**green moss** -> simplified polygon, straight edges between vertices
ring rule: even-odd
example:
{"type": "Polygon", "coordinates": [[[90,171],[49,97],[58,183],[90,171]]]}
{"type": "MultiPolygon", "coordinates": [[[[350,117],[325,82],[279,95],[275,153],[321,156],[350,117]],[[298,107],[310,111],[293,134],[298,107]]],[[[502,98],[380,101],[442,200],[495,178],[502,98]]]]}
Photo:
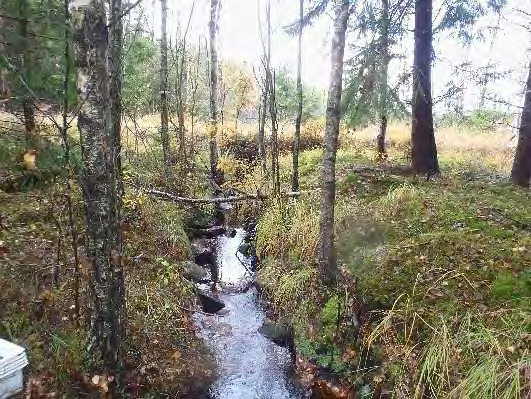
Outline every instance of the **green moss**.
{"type": "Polygon", "coordinates": [[[526,272],[520,276],[516,277],[506,272],[503,272],[497,275],[491,286],[491,293],[494,298],[502,300],[506,300],[524,298],[531,298],[531,272],[526,272]]]}

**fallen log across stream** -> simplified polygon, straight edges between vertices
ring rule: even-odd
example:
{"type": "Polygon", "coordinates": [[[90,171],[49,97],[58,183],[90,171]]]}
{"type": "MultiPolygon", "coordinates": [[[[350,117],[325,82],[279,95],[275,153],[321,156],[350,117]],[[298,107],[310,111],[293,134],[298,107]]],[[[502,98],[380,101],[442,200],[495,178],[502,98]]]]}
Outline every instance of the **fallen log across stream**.
{"type": "MultiPolygon", "coordinates": [[[[174,202],[192,204],[208,204],[231,203],[245,201],[263,201],[271,198],[271,196],[259,193],[255,194],[245,194],[225,197],[205,198],[195,198],[183,197],[155,189],[147,189],[138,187],[136,188],[147,194],[155,196],[159,198],[169,200],[174,202]]],[[[281,196],[289,198],[295,198],[305,193],[316,190],[311,190],[309,191],[287,192],[281,193],[281,196]]]]}

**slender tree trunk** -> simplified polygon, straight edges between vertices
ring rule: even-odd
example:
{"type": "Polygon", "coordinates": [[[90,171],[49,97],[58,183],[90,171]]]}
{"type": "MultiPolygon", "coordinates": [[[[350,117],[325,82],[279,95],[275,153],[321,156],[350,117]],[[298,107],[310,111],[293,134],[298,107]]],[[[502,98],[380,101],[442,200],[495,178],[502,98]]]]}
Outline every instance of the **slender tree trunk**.
{"type": "Polygon", "coordinates": [[[273,182],[273,195],[278,198],[280,196],[279,159],[278,136],[278,123],[277,114],[276,91],[276,77],[275,72],[273,72],[270,84],[270,107],[271,129],[271,175],[273,182]]]}
{"type": "Polygon", "coordinates": [[[76,61],[79,77],[79,102],[81,106],[78,116],[78,128],[81,136],[83,163],[81,175],[86,221],[86,256],[92,266],[91,279],[91,292],[93,297],[91,340],[90,345],[94,370],[104,370],[112,375],[119,374],[122,366],[122,344],[124,340],[125,312],[125,294],[121,261],[122,249],[119,233],[120,197],[118,185],[119,177],[115,159],[117,141],[114,136],[114,122],[111,106],[111,97],[108,36],[108,30],[103,0],[92,0],[77,11],[76,26],[76,61]]]}
{"type": "Polygon", "coordinates": [[[381,47],[380,94],[380,102],[379,106],[380,110],[380,127],[377,139],[377,147],[378,155],[381,160],[386,159],[387,155],[385,145],[388,121],[388,72],[390,60],[389,49],[389,0],[381,0],[382,11],[381,20],[381,47]]]}
{"type": "Polygon", "coordinates": [[[179,152],[181,159],[185,160],[185,121],[184,117],[186,104],[184,100],[187,96],[186,92],[187,72],[187,59],[186,55],[187,47],[187,36],[195,6],[195,0],[193,1],[187,26],[182,40],[182,44],[180,62],[176,63],[179,65],[177,78],[178,88],[177,92],[179,133],[179,152]]]}
{"type": "Polygon", "coordinates": [[[297,70],[297,82],[298,104],[297,114],[295,124],[295,131],[293,145],[293,164],[292,187],[292,191],[299,191],[299,169],[298,165],[300,148],[300,143],[301,127],[303,108],[303,96],[302,79],[301,75],[302,71],[302,38],[303,28],[304,6],[304,0],[299,0],[299,20],[298,43],[297,70]]]}
{"type": "Polygon", "coordinates": [[[111,21],[109,31],[110,36],[109,59],[110,82],[111,109],[113,124],[113,132],[114,144],[112,148],[114,149],[113,159],[115,168],[118,172],[118,187],[120,197],[124,195],[124,189],[121,172],[122,171],[121,142],[122,102],[122,58],[123,36],[123,23],[121,15],[122,9],[122,0],[111,0],[110,7],[111,21]]]}
{"type": "Polygon", "coordinates": [[[201,56],[201,42],[199,39],[195,69],[192,74],[191,72],[192,77],[191,84],[191,105],[190,112],[191,120],[190,143],[190,153],[193,158],[195,155],[195,139],[194,135],[195,121],[196,103],[196,99],[198,87],[198,82],[200,70],[201,56]]]}
{"type": "Polygon", "coordinates": [[[217,141],[218,125],[219,92],[218,85],[218,72],[217,39],[217,35],[219,12],[219,0],[210,0],[211,9],[210,10],[209,33],[210,37],[210,163],[211,175],[214,179],[217,175],[218,151],[217,141]]]}
{"type": "MultiPolygon", "coordinates": [[[[28,83],[30,74],[31,64],[29,29],[29,18],[30,6],[28,0],[20,0],[20,14],[21,18],[20,23],[20,31],[22,47],[21,50],[21,75],[24,82],[28,83]]],[[[26,147],[26,151],[30,150],[35,145],[34,140],[35,130],[36,128],[34,102],[30,93],[25,93],[22,100],[22,104],[24,119],[26,147]]]]}
{"type": "Polygon", "coordinates": [[[267,44],[266,67],[266,79],[268,80],[269,94],[269,108],[271,123],[271,175],[273,182],[273,194],[278,197],[280,194],[279,167],[278,158],[278,121],[277,114],[276,91],[276,81],[275,74],[271,69],[271,35],[272,31],[271,26],[271,1],[268,0],[266,12],[267,32],[267,44]]]}
{"type": "Polygon", "coordinates": [[[265,128],[267,116],[268,102],[268,96],[267,77],[266,77],[262,94],[259,106],[259,117],[258,140],[258,154],[261,166],[262,175],[265,176],[267,173],[267,160],[265,140],[265,128]]]}
{"type": "Polygon", "coordinates": [[[526,86],[524,105],[521,117],[518,142],[515,155],[511,176],[512,182],[517,185],[524,187],[529,187],[531,178],[531,63],[530,65],[529,74],[526,86]]]}
{"type": "MultiPolygon", "coordinates": [[[[110,260],[114,263],[112,284],[110,292],[110,303],[119,303],[123,309],[123,317],[126,318],[125,289],[124,273],[122,266],[123,240],[122,217],[122,200],[125,193],[122,171],[121,125],[123,112],[122,107],[122,59],[123,37],[122,0],[111,0],[110,9],[111,21],[109,31],[109,56],[111,115],[112,126],[111,167],[111,199],[111,203],[114,207],[113,228],[109,230],[113,235],[112,240],[113,244],[116,249],[110,260]]],[[[124,321],[118,325],[116,335],[118,339],[117,345],[120,345],[126,334],[124,321]]],[[[119,384],[123,384],[121,372],[119,384]]]]}
{"type": "Polygon", "coordinates": [[[236,137],[238,134],[238,121],[240,116],[241,110],[242,109],[238,106],[236,107],[235,120],[235,129],[236,137]]]}
{"type": "Polygon", "coordinates": [[[64,167],[68,177],[66,180],[66,191],[65,195],[67,203],[67,208],[70,238],[73,255],[75,276],[74,287],[74,306],[76,325],[79,326],[80,312],[79,293],[80,285],[79,264],[78,235],[74,221],[74,213],[72,201],[72,191],[70,163],[70,147],[68,133],[69,93],[70,89],[70,77],[72,56],[70,46],[71,35],[70,28],[70,0],[64,0],[64,16],[65,20],[64,37],[65,41],[64,54],[64,58],[65,68],[63,84],[63,100],[62,121],[61,136],[64,155],[63,159],[64,163],[64,167]]]}
{"type": "Polygon", "coordinates": [[[412,167],[416,173],[430,175],[439,173],[436,145],[434,131],[432,103],[431,76],[432,42],[433,38],[432,23],[433,0],[415,0],[415,28],[414,32],[415,46],[414,55],[413,78],[412,121],[412,147],[411,151],[412,167]]]}
{"type": "Polygon", "coordinates": [[[219,82],[218,84],[220,88],[219,114],[220,116],[221,131],[223,132],[225,111],[225,106],[227,94],[227,89],[225,83],[223,79],[223,69],[224,68],[220,67],[218,77],[219,75],[219,82]]]}
{"type": "Polygon", "coordinates": [[[334,32],[332,39],[331,60],[331,69],[326,116],[326,123],[323,150],[320,216],[319,227],[319,249],[318,258],[321,274],[325,283],[330,285],[334,283],[336,279],[337,270],[335,250],[334,225],[335,179],[335,168],[340,121],[341,100],[343,77],[343,63],[346,31],[349,14],[349,0],[337,0],[333,3],[335,7],[334,32]]]}
{"type": "Polygon", "coordinates": [[[172,170],[171,149],[169,133],[168,112],[168,64],[167,21],[167,0],[161,0],[162,37],[161,40],[161,87],[160,91],[161,115],[161,138],[166,181],[171,184],[173,175],[172,170]]]}

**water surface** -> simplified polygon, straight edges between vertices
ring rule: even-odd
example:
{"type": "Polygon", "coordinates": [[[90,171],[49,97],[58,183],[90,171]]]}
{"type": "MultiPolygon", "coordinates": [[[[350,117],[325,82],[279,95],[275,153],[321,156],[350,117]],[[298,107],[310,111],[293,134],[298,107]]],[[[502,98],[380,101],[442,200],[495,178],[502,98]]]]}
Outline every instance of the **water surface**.
{"type": "Polygon", "coordinates": [[[259,300],[256,290],[253,286],[245,292],[241,292],[242,288],[247,286],[252,279],[249,260],[236,251],[246,233],[240,228],[234,238],[223,236],[217,237],[217,261],[219,268],[220,289],[217,294],[219,299],[225,302],[226,308],[221,311],[228,311],[225,316],[210,316],[198,315],[196,320],[200,328],[200,333],[215,354],[219,365],[218,376],[211,387],[210,394],[215,399],[301,399],[305,397],[297,385],[293,374],[289,351],[276,345],[262,336],[257,331],[265,319],[265,311],[259,300]]]}

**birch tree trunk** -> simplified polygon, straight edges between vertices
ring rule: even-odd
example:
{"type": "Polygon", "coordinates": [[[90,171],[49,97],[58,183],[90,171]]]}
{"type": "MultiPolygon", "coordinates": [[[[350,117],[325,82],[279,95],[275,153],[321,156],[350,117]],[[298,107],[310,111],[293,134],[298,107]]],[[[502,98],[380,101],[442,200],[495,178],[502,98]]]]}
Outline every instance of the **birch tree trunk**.
{"type": "Polygon", "coordinates": [[[293,145],[293,164],[292,187],[292,191],[299,191],[299,169],[298,164],[300,148],[300,141],[303,105],[303,94],[301,72],[302,74],[302,37],[303,29],[304,7],[304,0],[299,0],[299,19],[298,42],[297,67],[297,85],[298,103],[297,114],[295,122],[295,129],[293,145]]]}
{"type": "Polygon", "coordinates": [[[259,106],[259,116],[258,139],[258,154],[261,166],[262,174],[264,177],[267,173],[267,160],[265,140],[265,127],[267,118],[268,100],[268,92],[269,90],[267,80],[267,76],[264,83],[264,87],[262,90],[262,94],[259,106]]]}
{"type": "Polygon", "coordinates": [[[388,121],[388,72],[390,60],[389,49],[389,0],[381,0],[382,11],[381,18],[381,48],[380,93],[380,102],[379,106],[380,110],[380,126],[379,133],[377,137],[377,150],[379,158],[382,160],[387,157],[385,145],[388,121]]]}
{"type": "Polygon", "coordinates": [[[278,197],[280,193],[279,163],[278,159],[279,155],[278,144],[278,126],[276,94],[276,79],[275,74],[272,70],[271,65],[271,36],[272,32],[271,23],[271,1],[268,0],[266,11],[267,33],[266,75],[266,79],[268,83],[266,85],[269,89],[269,108],[271,123],[271,175],[273,183],[273,194],[278,197]]]}
{"type": "Polygon", "coordinates": [[[334,225],[335,179],[335,167],[339,132],[343,75],[343,63],[346,31],[349,14],[349,0],[334,0],[335,13],[331,53],[331,71],[328,94],[325,134],[323,146],[323,153],[321,187],[321,203],[320,208],[318,260],[322,277],[325,284],[330,285],[335,282],[337,270],[335,250],[334,225]]]}
{"type": "Polygon", "coordinates": [[[514,184],[524,187],[529,187],[531,178],[531,63],[530,65],[529,74],[526,86],[524,105],[521,117],[518,142],[512,169],[511,178],[514,184]]]}
{"type": "Polygon", "coordinates": [[[422,174],[438,174],[439,170],[433,120],[431,78],[431,63],[433,34],[432,23],[433,0],[415,0],[415,26],[414,35],[415,43],[414,48],[413,85],[412,114],[412,137],[411,141],[412,147],[411,152],[412,166],[415,172],[422,174]]]}
{"type": "Polygon", "coordinates": [[[168,110],[168,60],[167,25],[167,0],[161,0],[161,18],[162,22],[161,53],[161,81],[160,85],[161,129],[161,137],[165,175],[167,182],[171,184],[173,176],[172,170],[171,149],[169,133],[168,110]]]}
{"type": "Polygon", "coordinates": [[[270,90],[270,107],[271,129],[271,175],[273,182],[273,193],[275,197],[280,197],[280,181],[278,135],[278,126],[276,94],[276,76],[274,71],[271,75],[270,90]]]}
{"type": "Polygon", "coordinates": [[[184,118],[185,106],[183,98],[186,96],[184,92],[185,88],[184,89],[186,79],[185,75],[186,61],[186,36],[183,39],[181,51],[178,76],[177,75],[178,85],[177,95],[178,115],[179,141],[179,154],[183,160],[184,159],[185,149],[185,122],[184,118]]]}
{"type": "Polygon", "coordinates": [[[119,375],[122,364],[122,344],[125,333],[125,293],[123,271],[121,263],[122,249],[119,230],[120,198],[118,190],[119,173],[116,163],[116,147],[119,143],[114,136],[115,121],[113,120],[111,94],[108,39],[109,35],[105,13],[105,5],[103,0],[89,0],[76,10],[76,62],[79,76],[78,80],[79,102],[81,106],[78,115],[78,128],[80,133],[83,162],[81,176],[86,222],[86,237],[85,250],[87,258],[92,267],[90,285],[93,302],[91,313],[90,349],[93,356],[92,363],[94,369],[107,371],[112,375],[119,375]]]}
{"type": "Polygon", "coordinates": [[[219,0],[210,0],[211,9],[210,10],[209,33],[210,39],[210,127],[210,163],[211,175],[214,179],[217,175],[218,151],[217,141],[219,97],[218,78],[218,72],[217,39],[217,35],[219,12],[219,0]]]}

